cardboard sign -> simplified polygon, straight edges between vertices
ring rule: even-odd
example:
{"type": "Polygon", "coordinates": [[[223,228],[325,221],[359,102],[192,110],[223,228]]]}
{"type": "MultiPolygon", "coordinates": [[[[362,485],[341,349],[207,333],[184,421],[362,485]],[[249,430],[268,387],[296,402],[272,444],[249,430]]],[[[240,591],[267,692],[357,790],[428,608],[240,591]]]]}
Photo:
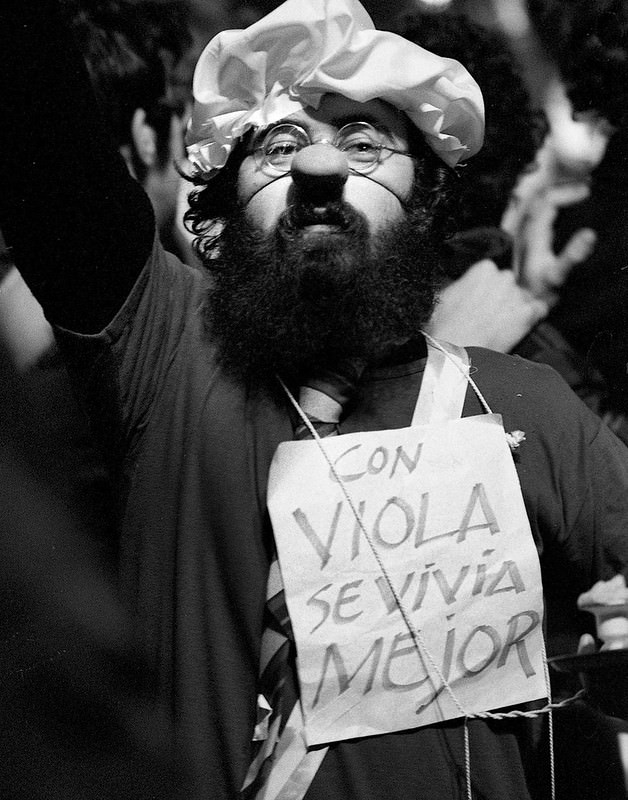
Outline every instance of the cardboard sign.
{"type": "Polygon", "coordinates": [[[322,440],[329,464],[314,441],[284,443],[279,447],[271,468],[268,498],[288,607],[297,645],[299,679],[308,746],[412,728],[546,696],[542,642],[542,594],[540,568],[515,469],[499,415],[486,415],[434,425],[346,435],[322,440]]]}

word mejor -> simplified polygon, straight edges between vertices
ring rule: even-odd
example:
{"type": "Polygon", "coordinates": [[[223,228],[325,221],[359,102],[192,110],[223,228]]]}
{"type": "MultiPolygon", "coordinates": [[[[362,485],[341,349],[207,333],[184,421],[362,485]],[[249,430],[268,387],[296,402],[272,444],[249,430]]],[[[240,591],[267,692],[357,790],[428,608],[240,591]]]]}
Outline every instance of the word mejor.
{"type": "MultiPolygon", "coordinates": [[[[471,489],[458,524],[445,530],[430,530],[428,524],[430,516],[430,492],[422,492],[414,503],[409,497],[393,496],[378,502],[378,507],[373,511],[364,499],[351,506],[344,500],[337,501],[326,537],[316,530],[306,512],[300,506],[291,513],[298,526],[319,557],[321,570],[325,568],[332,557],[336,539],[343,551],[340,558],[354,560],[360,555],[361,542],[366,531],[373,546],[379,550],[395,550],[408,544],[415,549],[444,538],[454,538],[459,543],[464,542],[469,532],[483,530],[495,534],[501,531],[483,484],[477,482],[471,489]]],[[[442,521],[442,499],[439,503],[442,521]]],[[[455,509],[447,508],[448,516],[455,509]]]]}
{"type": "MultiPolygon", "coordinates": [[[[314,710],[319,706],[332,706],[337,699],[350,689],[359,695],[365,696],[372,692],[413,693],[414,714],[420,715],[446,693],[446,688],[455,689],[463,682],[473,681],[491,669],[502,671],[513,651],[517,672],[528,678],[535,676],[536,672],[527,647],[528,638],[541,624],[540,616],[533,610],[525,610],[504,621],[505,627],[486,624],[467,627],[454,624],[431,641],[431,655],[427,659],[414,633],[405,631],[379,636],[372,641],[365,641],[362,653],[356,656],[355,648],[335,642],[329,643],[320,654],[320,660],[316,667],[317,678],[312,685],[314,692],[309,697],[308,709],[314,710]],[[435,662],[439,667],[439,673],[434,672],[435,662]]],[[[495,679],[497,675],[494,671],[489,674],[495,679]]]]}

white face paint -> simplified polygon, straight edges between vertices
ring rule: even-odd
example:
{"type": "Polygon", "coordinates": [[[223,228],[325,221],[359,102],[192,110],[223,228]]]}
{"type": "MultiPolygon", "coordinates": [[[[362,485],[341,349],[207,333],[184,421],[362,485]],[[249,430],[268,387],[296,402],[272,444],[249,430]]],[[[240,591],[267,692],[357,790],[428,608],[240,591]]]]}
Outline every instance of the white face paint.
{"type": "MultiPolygon", "coordinates": [[[[366,175],[350,172],[342,190],[341,198],[364,215],[368,222],[371,233],[375,233],[404,217],[402,202],[410,197],[414,182],[414,161],[403,154],[385,151],[383,159],[366,175]]],[[[384,132],[394,148],[407,154],[408,143],[407,121],[401,113],[384,102],[377,100],[361,103],[337,95],[330,94],[324,96],[318,109],[304,109],[281,121],[298,125],[306,132],[313,145],[322,141],[328,146],[340,128],[351,122],[367,122],[384,132]]],[[[238,179],[238,194],[250,222],[264,233],[271,231],[281,214],[292,200],[295,190],[293,177],[290,172],[274,175],[262,169],[251,150],[241,164],[238,179]]],[[[313,177],[307,177],[314,185],[319,177],[321,181],[347,169],[347,158],[338,150],[330,147],[328,159],[321,159],[321,146],[301,149],[299,156],[299,168],[306,172],[311,169],[313,177]]],[[[316,192],[321,203],[326,202],[324,189],[316,192]]]]}

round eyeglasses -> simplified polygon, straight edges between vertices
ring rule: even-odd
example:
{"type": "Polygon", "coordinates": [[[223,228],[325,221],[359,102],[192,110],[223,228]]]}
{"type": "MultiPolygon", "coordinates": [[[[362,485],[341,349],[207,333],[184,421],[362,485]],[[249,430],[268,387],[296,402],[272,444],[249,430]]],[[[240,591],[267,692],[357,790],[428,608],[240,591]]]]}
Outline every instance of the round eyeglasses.
{"type": "MultiPolygon", "coordinates": [[[[393,154],[403,155],[416,160],[412,154],[398,149],[386,143],[386,134],[365,122],[352,122],[340,128],[332,140],[325,139],[315,142],[331,145],[345,154],[350,170],[360,173],[367,173],[373,170],[386,158],[393,154]]],[[[294,156],[301,150],[314,143],[306,131],[299,126],[291,123],[281,123],[258,135],[253,144],[253,153],[258,166],[263,172],[286,173],[290,170],[294,156]]]]}

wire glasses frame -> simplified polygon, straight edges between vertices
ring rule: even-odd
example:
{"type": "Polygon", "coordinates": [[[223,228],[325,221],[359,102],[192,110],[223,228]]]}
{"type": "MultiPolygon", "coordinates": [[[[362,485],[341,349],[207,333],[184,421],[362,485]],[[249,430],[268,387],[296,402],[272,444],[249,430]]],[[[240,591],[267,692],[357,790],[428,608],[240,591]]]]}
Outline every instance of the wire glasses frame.
{"type": "Polygon", "coordinates": [[[294,156],[301,150],[314,143],[323,143],[334,147],[342,152],[346,157],[350,170],[363,174],[373,171],[386,158],[393,154],[403,155],[417,161],[416,157],[385,142],[386,134],[367,122],[351,122],[340,128],[332,139],[323,139],[313,142],[307,132],[301,127],[292,123],[281,123],[259,134],[253,142],[253,151],[257,167],[268,174],[285,173],[290,171],[294,156]]]}

